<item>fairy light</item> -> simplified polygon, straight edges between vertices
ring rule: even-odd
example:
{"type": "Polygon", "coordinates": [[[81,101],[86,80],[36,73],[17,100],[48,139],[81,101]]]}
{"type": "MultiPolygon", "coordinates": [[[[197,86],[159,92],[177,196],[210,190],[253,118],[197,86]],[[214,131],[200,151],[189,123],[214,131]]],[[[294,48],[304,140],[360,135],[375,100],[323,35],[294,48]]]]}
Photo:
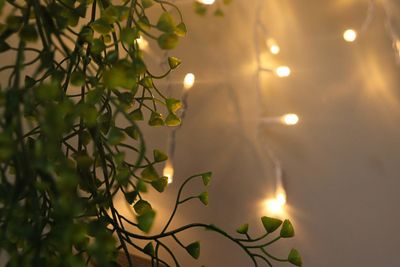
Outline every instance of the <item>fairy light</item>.
{"type": "Polygon", "coordinates": [[[281,78],[290,76],[291,72],[291,69],[287,66],[280,66],[275,69],[276,76],[281,77],[281,78]]]}
{"type": "Polygon", "coordinates": [[[281,117],[281,122],[284,124],[289,125],[289,126],[298,124],[299,120],[299,118],[297,114],[286,114],[281,117]]]}
{"type": "Polygon", "coordinates": [[[285,212],[286,200],[286,193],[282,186],[279,188],[278,188],[274,197],[266,200],[265,203],[266,208],[266,212],[267,212],[274,215],[281,215],[285,212]]]}
{"type": "Polygon", "coordinates": [[[357,32],[355,30],[351,29],[347,29],[343,34],[343,39],[347,42],[354,42],[357,38],[357,32]]]}
{"type": "Polygon", "coordinates": [[[194,84],[195,80],[195,75],[192,73],[187,73],[184,78],[183,84],[184,88],[184,89],[188,90],[192,88],[194,84]]]}
{"type": "Polygon", "coordinates": [[[148,41],[141,36],[138,36],[140,37],[136,39],[138,45],[141,50],[145,50],[147,49],[149,45],[148,41]]]}
{"type": "Polygon", "coordinates": [[[267,41],[267,45],[270,51],[273,55],[275,55],[279,54],[280,50],[280,48],[276,41],[274,39],[270,38],[267,41]]]}
{"type": "Polygon", "coordinates": [[[168,184],[171,184],[173,181],[174,169],[172,164],[168,159],[164,167],[163,171],[163,175],[165,178],[166,176],[168,180],[168,184]]]}
{"type": "Polygon", "coordinates": [[[211,5],[215,3],[215,0],[198,0],[198,2],[206,5],[211,5]]]}

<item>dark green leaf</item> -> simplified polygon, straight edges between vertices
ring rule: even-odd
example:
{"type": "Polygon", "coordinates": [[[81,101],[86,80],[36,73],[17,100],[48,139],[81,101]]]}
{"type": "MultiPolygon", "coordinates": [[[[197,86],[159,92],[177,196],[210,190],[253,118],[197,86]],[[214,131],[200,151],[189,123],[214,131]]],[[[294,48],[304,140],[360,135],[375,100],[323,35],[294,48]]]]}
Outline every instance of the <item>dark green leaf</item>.
{"type": "Polygon", "coordinates": [[[149,232],[153,224],[155,217],[155,211],[151,210],[150,210],[139,216],[137,218],[138,224],[138,228],[144,232],[147,233],[149,232]]]}
{"type": "Polygon", "coordinates": [[[165,33],[161,35],[160,35],[157,40],[159,47],[165,50],[170,50],[175,48],[179,42],[179,36],[174,33],[165,33]]]}
{"type": "Polygon", "coordinates": [[[151,181],[159,178],[159,176],[157,172],[153,166],[154,165],[150,165],[143,169],[143,171],[141,173],[142,178],[145,180],[149,180],[151,181]]]}
{"type": "Polygon", "coordinates": [[[200,201],[205,205],[207,206],[208,205],[209,197],[208,192],[204,192],[200,194],[199,197],[200,201]]]}
{"type": "Polygon", "coordinates": [[[129,204],[133,204],[133,201],[134,203],[138,195],[138,192],[136,191],[130,191],[132,192],[127,192],[125,193],[125,197],[127,201],[129,204]]]}
{"type": "Polygon", "coordinates": [[[143,9],[144,7],[145,9],[151,7],[154,3],[154,1],[152,0],[144,0],[140,1],[142,2],[143,9]]]}
{"type": "Polygon", "coordinates": [[[130,113],[129,114],[129,118],[134,121],[142,120],[144,119],[143,114],[141,110],[142,109],[137,108],[139,109],[136,109],[130,113]]]}
{"type": "Polygon", "coordinates": [[[120,35],[121,41],[129,45],[134,45],[136,39],[139,38],[139,34],[137,29],[135,28],[124,28],[120,33],[120,35]]]}
{"type": "Polygon", "coordinates": [[[148,202],[144,200],[140,200],[136,202],[134,206],[135,212],[139,215],[141,215],[147,212],[152,210],[151,204],[148,202]]]}
{"type": "Polygon", "coordinates": [[[167,160],[168,158],[168,156],[166,154],[159,150],[155,149],[154,151],[153,149],[153,153],[154,161],[157,162],[162,162],[167,160]]]}
{"type": "Polygon", "coordinates": [[[180,109],[181,107],[182,109],[182,102],[180,100],[171,98],[167,98],[169,99],[166,99],[166,105],[168,110],[172,113],[176,113],[176,111],[180,109]]]}
{"type": "Polygon", "coordinates": [[[159,19],[156,26],[160,31],[167,32],[173,32],[175,29],[175,23],[172,16],[169,12],[164,12],[159,18],[159,19]]]}
{"type": "Polygon", "coordinates": [[[176,115],[172,113],[169,113],[165,120],[165,124],[168,126],[179,126],[181,123],[181,119],[176,115]]]}
{"type": "Polygon", "coordinates": [[[181,60],[175,57],[168,57],[168,60],[169,66],[172,70],[173,69],[177,68],[181,63],[181,60]]]}
{"type": "Polygon", "coordinates": [[[151,126],[163,126],[164,124],[164,120],[163,122],[162,116],[161,114],[156,112],[152,112],[148,123],[151,126]]]}
{"type": "Polygon", "coordinates": [[[150,242],[143,248],[143,252],[149,255],[153,256],[155,251],[154,252],[154,248],[152,242],[150,242]]]}
{"type": "Polygon", "coordinates": [[[131,127],[126,127],[124,130],[127,135],[136,140],[139,138],[139,131],[137,127],[135,126],[129,126],[131,127]]]}
{"type": "Polygon", "coordinates": [[[90,28],[91,26],[93,30],[99,33],[104,35],[107,34],[112,31],[112,27],[111,26],[108,22],[101,18],[94,21],[90,24],[90,28]]]}
{"type": "Polygon", "coordinates": [[[289,254],[288,257],[288,261],[294,265],[297,266],[301,267],[302,265],[302,260],[300,254],[296,249],[292,249],[289,254]]]}
{"type": "Polygon", "coordinates": [[[31,24],[23,26],[20,32],[20,35],[21,39],[27,42],[34,42],[38,40],[38,35],[35,26],[31,24]]]}
{"type": "Polygon", "coordinates": [[[261,219],[264,227],[267,232],[267,233],[271,233],[275,231],[275,230],[279,228],[282,223],[282,221],[278,219],[264,216],[261,219]]]}
{"type": "Polygon", "coordinates": [[[8,51],[10,48],[10,46],[4,41],[0,41],[0,53],[8,51]]]}
{"type": "Polygon", "coordinates": [[[203,4],[196,1],[193,3],[195,11],[197,14],[202,16],[206,14],[207,10],[207,7],[203,4]]]}
{"type": "Polygon", "coordinates": [[[200,244],[197,240],[197,242],[192,243],[187,246],[186,249],[189,254],[195,259],[198,259],[200,255],[200,244]]]}
{"type": "Polygon", "coordinates": [[[85,77],[83,73],[84,72],[78,71],[74,71],[71,75],[71,83],[76,86],[83,86],[85,83],[85,77]]]}
{"type": "Polygon", "coordinates": [[[247,234],[249,228],[249,224],[244,224],[240,226],[236,231],[237,233],[242,234],[247,234]]]}
{"type": "Polygon", "coordinates": [[[290,238],[294,236],[295,235],[294,228],[290,221],[289,220],[285,220],[283,223],[280,233],[280,236],[284,238],[290,238]]]}
{"type": "Polygon", "coordinates": [[[182,37],[186,36],[187,32],[187,30],[186,25],[182,22],[176,26],[175,32],[178,36],[182,37]]]}
{"type": "Polygon", "coordinates": [[[206,186],[208,186],[211,180],[212,173],[210,172],[206,172],[208,173],[204,173],[200,176],[202,176],[203,184],[206,186]]]}
{"type": "Polygon", "coordinates": [[[106,45],[105,45],[103,40],[99,39],[94,39],[91,47],[91,52],[95,54],[100,54],[106,47],[106,45]]]}
{"type": "Polygon", "coordinates": [[[168,183],[168,178],[166,177],[161,177],[157,179],[156,179],[151,182],[151,184],[153,187],[154,188],[159,192],[160,192],[160,193],[164,191],[168,183]]]}

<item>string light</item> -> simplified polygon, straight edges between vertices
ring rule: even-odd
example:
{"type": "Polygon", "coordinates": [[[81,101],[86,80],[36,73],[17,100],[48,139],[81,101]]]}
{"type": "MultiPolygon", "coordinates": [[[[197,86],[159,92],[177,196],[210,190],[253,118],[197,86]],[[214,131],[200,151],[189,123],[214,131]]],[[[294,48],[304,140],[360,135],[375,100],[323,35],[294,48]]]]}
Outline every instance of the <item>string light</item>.
{"type": "Polygon", "coordinates": [[[188,90],[192,88],[194,84],[195,80],[195,75],[192,73],[187,73],[184,78],[183,84],[184,88],[184,89],[188,90]]]}
{"type": "Polygon", "coordinates": [[[357,38],[357,32],[355,30],[351,29],[347,29],[343,34],[343,37],[346,42],[354,42],[357,38]]]}
{"type": "Polygon", "coordinates": [[[215,3],[215,0],[198,0],[198,2],[206,5],[211,5],[215,3]]]}
{"type": "Polygon", "coordinates": [[[138,45],[141,50],[147,50],[147,49],[149,45],[148,41],[141,36],[138,36],[140,37],[136,39],[138,45]]]}
{"type": "Polygon", "coordinates": [[[298,124],[299,120],[299,118],[297,114],[286,114],[281,117],[281,122],[287,125],[294,125],[298,124]]]}
{"type": "Polygon", "coordinates": [[[291,72],[291,69],[287,66],[280,66],[276,68],[275,72],[278,77],[282,77],[281,78],[290,76],[291,72]]]}
{"type": "Polygon", "coordinates": [[[173,181],[174,169],[172,164],[170,160],[167,160],[167,161],[164,167],[163,171],[163,175],[165,178],[166,176],[168,180],[168,184],[171,184],[173,181]]]}
{"type": "Polygon", "coordinates": [[[270,51],[273,55],[275,55],[279,54],[280,50],[280,48],[276,41],[274,39],[270,38],[267,41],[267,45],[270,51]]]}

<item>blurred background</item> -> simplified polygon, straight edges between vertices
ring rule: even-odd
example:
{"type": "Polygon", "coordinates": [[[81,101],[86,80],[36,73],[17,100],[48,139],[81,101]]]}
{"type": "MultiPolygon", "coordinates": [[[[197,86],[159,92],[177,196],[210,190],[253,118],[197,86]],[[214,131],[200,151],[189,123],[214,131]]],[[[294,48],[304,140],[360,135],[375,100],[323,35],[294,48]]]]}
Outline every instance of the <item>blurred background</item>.
{"type": "MultiPolygon", "coordinates": [[[[255,236],[263,232],[260,217],[266,215],[291,219],[296,229],[296,238],[271,246],[276,255],[285,258],[292,247],[298,248],[303,256],[304,266],[316,267],[353,266],[398,266],[399,231],[400,175],[400,80],[398,55],[393,47],[400,20],[400,5],[397,1],[337,0],[322,1],[316,0],[299,1],[287,0],[234,0],[229,6],[223,6],[224,18],[211,15],[222,3],[216,0],[204,17],[193,13],[193,1],[177,1],[188,28],[188,35],[170,55],[182,59],[183,64],[170,78],[170,95],[180,98],[184,92],[182,82],[186,73],[195,73],[196,81],[188,92],[188,105],[186,117],[181,128],[177,131],[173,181],[165,194],[151,194],[150,199],[158,211],[160,227],[174,202],[177,189],[184,178],[198,172],[213,171],[213,179],[210,188],[210,204],[206,208],[197,200],[180,209],[173,225],[177,226],[194,221],[204,221],[220,226],[232,232],[243,223],[250,223],[250,233],[255,236]],[[271,159],[271,152],[282,168],[282,184],[287,196],[286,204],[273,211],[267,200],[276,197],[277,184],[276,165],[271,159]],[[296,113],[300,121],[295,125],[286,125],[276,119],[287,113],[296,113]],[[280,66],[288,66],[291,71],[289,77],[280,77],[275,68],[280,66]],[[271,44],[279,45],[279,54],[271,48],[271,44]],[[346,29],[354,29],[344,35],[346,29]]],[[[184,243],[199,239],[202,244],[200,262],[195,262],[176,246],[184,266],[251,266],[251,262],[239,248],[223,239],[204,231],[194,231],[181,236],[184,243]]],[[[149,147],[168,150],[170,129],[146,129],[149,147]]],[[[151,41],[145,56],[149,65],[159,69],[163,55],[151,41]]],[[[194,193],[202,190],[200,185],[191,187],[194,193]]]]}

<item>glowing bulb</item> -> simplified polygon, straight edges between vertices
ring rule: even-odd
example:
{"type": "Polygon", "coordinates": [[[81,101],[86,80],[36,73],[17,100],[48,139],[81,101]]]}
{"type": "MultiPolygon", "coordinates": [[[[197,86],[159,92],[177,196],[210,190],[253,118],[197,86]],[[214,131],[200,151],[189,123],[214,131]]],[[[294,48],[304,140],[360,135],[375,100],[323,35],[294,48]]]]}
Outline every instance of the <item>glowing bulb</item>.
{"type": "Polygon", "coordinates": [[[281,122],[287,125],[295,125],[299,122],[299,118],[298,115],[294,114],[287,114],[281,117],[281,122]]]}
{"type": "Polygon", "coordinates": [[[214,4],[215,0],[198,0],[198,2],[199,2],[206,5],[210,5],[214,4]]]}
{"type": "Polygon", "coordinates": [[[276,68],[275,72],[278,77],[286,77],[290,76],[291,72],[290,68],[286,66],[279,66],[281,67],[276,68]]]}
{"type": "Polygon", "coordinates": [[[140,37],[136,39],[138,45],[141,50],[145,50],[147,49],[149,44],[148,41],[141,36],[140,37]]]}
{"type": "Polygon", "coordinates": [[[168,185],[169,184],[173,182],[173,180],[174,169],[170,161],[167,161],[163,170],[163,176],[167,177],[168,181],[168,185]]]}
{"type": "Polygon", "coordinates": [[[357,36],[357,32],[355,30],[351,29],[347,29],[343,34],[343,37],[346,42],[354,42],[356,40],[357,36]]]}
{"type": "Polygon", "coordinates": [[[276,195],[276,199],[277,203],[281,205],[282,206],[286,204],[286,194],[284,190],[283,189],[279,191],[276,195]]]}
{"type": "Polygon", "coordinates": [[[185,89],[188,90],[193,87],[195,80],[195,75],[193,73],[189,73],[185,75],[183,83],[185,89]]]}
{"type": "Polygon", "coordinates": [[[273,39],[268,39],[267,41],[267,45],[271,53],[275,55],[279,54],[280,50],[280,48],[276,41],[273,39]]]}

